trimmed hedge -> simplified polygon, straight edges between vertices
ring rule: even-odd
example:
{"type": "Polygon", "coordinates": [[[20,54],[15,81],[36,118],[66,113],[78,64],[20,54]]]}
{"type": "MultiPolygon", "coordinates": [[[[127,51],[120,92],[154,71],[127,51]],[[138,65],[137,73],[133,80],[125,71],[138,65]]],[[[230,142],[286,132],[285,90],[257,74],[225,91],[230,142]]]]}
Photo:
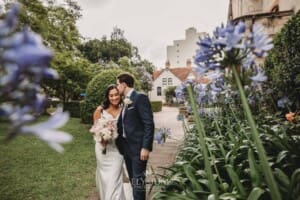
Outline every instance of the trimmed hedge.
{"type": "Polygon", "coordinates": [[[56,101],[49,101],[49,107],[51,107],[51,106],[56,108],[58,105],[63,103],[64,102],[60,101],[54,100],[56,101]]]}
{"type": "Polygon", "coordinates": [[[151,105],[153,113],[154,112],[158,112],[162,111],[162,101],[151,101],[151,105]]]}
{"type": "Polygon", "coordinates": [[[72,101],[68,102],[65,102],[64,107],[63,105],[63,110],[66,111],[68,111],[70,113],[70,117],[79,118],[80,118],[80,101],[72,101]]]}
{"type": "Polygon", "coordinates": [[[93,120],[92,119],[93,113],[97,106],[101,105],[104,99],[105,91],[107,87],[111,84],[117,83],[116,82],[116,78],[120,73],[124,72],[124,71],[117,69],[110,69],[102,72],[94,77],[88,84],[86,91],[86,96],[84,102],[81,102],[81,118],[82,122],[88,124],[92,124],[93,120]]]}

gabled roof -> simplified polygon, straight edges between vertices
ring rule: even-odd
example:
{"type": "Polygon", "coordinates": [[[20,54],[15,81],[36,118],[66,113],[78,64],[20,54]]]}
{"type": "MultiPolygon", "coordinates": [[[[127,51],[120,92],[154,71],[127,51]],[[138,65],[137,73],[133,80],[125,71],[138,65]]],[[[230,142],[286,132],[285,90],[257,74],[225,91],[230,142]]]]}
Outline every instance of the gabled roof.
{"type": "Polygon", "coordinates": [[[180,80],[182,81],[186,80],[188,76],[192,70],[192,68],[190,67],[177,67],[175,68],[167,68],[160,70],[154,71],[153,74],[153,80],[156,80],[163,72],[167,70],[169,71],[180,80]]]}
{"type": "Polygon", "coordinates": [[[164,70],[158,70],[154,71],[152,77],[153,75],[153,80],[156,80],[161,74],[164,70]]]}
{"type": "Polygon", "coordinates": [[[155,81],[163,72],[168,70],[169,71],[181,81],[186,81],[191,72],[192,73],[196,79],[196,82],[206,84],[210,83],[212,81],[207,77],[199,77],[197,73],[193,71],[192,67],[168,67],[161,70],[157,70],[153,72],[153,81],[155,81]]]}

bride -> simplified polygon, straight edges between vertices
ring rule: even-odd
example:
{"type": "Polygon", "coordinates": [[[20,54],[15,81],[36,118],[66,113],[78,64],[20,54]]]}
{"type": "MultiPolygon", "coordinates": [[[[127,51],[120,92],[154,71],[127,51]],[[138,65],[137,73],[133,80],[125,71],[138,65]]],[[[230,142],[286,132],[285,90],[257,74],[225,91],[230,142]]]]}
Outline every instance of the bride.
{"type": "MultiPolygon", "coordinates": [[[[103,200],[126,200],[124,191],[123,186],[123,172],[122,168],[123,166],[123,156],[119,152],[113,140],[112,142],[106,144],[103,142],[96,142],[95,147],[96,158],[97,162],[96,175],[96,184],[100,199],[103,200]],[[106,153],[102,153],[104,148],[106,148],[106,153]]],[[[117,120],[121,112],[121,106],[120,108],[121,98],[119,92],[116,85],[110,85],[106,90],[104,99],[103,106],[99,106],[95,111],[93,116],[94,120],[94,124],[98,119],[103,118],[117,122],[117,120]]]]}

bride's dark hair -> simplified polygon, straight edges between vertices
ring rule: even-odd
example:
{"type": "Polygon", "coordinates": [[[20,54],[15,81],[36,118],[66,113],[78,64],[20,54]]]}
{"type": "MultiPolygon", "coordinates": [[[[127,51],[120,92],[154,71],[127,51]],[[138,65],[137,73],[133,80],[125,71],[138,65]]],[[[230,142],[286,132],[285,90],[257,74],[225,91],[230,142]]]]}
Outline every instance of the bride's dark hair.
{"type": "MultiPolygon", "coordinates": [[[[118,87],[117,89],[117,85],[113,84],[112,84],[108,86],[105,92],[105,95],[103,103],[103,108],[104,110],[108,108],[110,104],[109,99],[109,94],[111,90],[116,89],[119,93],[118,87]]],[[[120,106],[122,99],[121,101],[121,97],[120,100],[119,104],[120,106]]]]}

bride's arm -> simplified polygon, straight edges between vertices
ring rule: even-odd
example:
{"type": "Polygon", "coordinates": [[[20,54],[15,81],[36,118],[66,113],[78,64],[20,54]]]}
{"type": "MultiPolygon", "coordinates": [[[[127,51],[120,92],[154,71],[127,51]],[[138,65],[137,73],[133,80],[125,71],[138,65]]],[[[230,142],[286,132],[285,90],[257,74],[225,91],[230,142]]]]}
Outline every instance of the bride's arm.
{"type": "Polygon", "coordinates": [[[103,109],[102,106],[98,106],[94,112],[93,115],[93,121],[95,124],[95,121],[101,117],[101,113],[103,109]]]}

